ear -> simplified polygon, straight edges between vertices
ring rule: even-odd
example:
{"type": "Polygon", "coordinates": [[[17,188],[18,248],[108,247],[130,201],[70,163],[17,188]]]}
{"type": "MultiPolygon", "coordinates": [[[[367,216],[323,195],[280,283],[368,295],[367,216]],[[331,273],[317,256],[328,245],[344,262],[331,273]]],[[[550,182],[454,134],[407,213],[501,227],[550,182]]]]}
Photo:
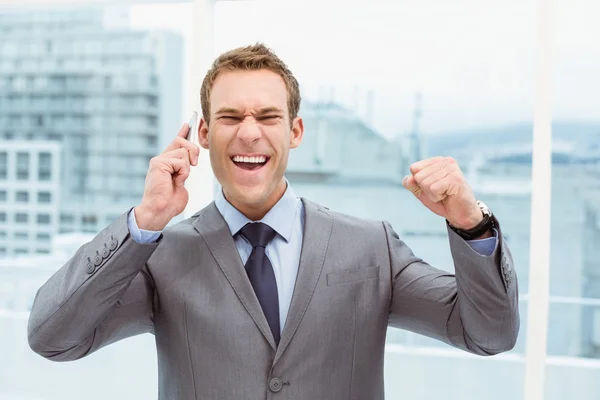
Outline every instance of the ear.
{"type": "Polygon", "coordinates": [[[298,147],[301,143],[303,138],[304,129],[303,122],[302,118],[296,117],[293,122],[292,127],[290,139],[290,148],[294,148],[298,147]]]}
{"type": "Polygon", "coordinates": [[[205,149],[209,149],[209,145],[208,136],[209,133],[208,128],[208,124],[204,118],[202,118],[198,126],[198,138],[200,146],[204,148],[205,149]]]}

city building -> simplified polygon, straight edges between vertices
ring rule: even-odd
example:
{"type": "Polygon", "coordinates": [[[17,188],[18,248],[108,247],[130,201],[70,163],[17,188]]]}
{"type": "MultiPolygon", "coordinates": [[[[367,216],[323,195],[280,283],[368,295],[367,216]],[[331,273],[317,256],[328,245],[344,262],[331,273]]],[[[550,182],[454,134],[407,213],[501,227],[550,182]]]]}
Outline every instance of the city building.
{"type": "Polygon", "coordinates": [[[305,130],[302,145],[291,150],[286,175],[289,179],[310,181],[318,183],[331,184],[344,182],[355,185],[368,185],[385,184],[400,185],[403,175],[404,157],[400,146],[387,140],[361,119],[352,111],[337,103],[331,102],[314,102],[306,100],[302,103],[300,114],[303,119],[305,130]]]}
{"type": "Polygon", "coordinates": [[[182,99],[183,51],[182,38],[175,33],[133,31],[126,26],[127,18],[105,18],[104,10],[82,9],[3,12],[0,17],[0,140],[19,140],[60,143],[60,205],[59,232],[97,232],[141,200],[149,160],[159,153],[166,140],[180,126],[182,99]]]}
{"type": "Polygon", "coordinates": [[[52,237],[59,231],[60,177],[60,145],[55,142],[45,141],[10,141],[0,140],[0,258],[17,256],[27,254],[50,254],[52,237]]]}

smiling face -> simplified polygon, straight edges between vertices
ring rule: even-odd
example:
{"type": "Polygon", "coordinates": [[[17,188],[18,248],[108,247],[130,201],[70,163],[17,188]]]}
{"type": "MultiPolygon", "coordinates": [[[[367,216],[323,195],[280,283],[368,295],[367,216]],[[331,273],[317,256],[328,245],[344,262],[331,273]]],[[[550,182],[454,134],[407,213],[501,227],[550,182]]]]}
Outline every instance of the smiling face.
{"type": "Polygon", "coordinates": [[[303,134],[303,122],[299,116],[290,122],[288,106],[288,93],[283,79],[277,74],[267,69],[249,70],[222,71],[214,81],[210,95],[210,125],[203,118],[199,126],[199,141],[201,146],[208,149],[214,174],[221,185],[228,201],[249,218],[255,220],[262,218],[281,197],[285,191],[284,173],[287,167],[289,150],[298,146],[301,142],[303,134]]]}

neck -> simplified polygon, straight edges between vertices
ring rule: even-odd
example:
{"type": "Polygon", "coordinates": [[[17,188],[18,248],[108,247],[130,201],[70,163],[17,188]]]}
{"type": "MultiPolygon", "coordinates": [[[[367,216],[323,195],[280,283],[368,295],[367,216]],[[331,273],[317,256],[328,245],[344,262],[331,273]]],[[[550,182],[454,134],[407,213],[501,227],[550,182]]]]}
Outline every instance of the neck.
{"type": "Polygon", "coordinates": [[[277,185],[275,189],[264,202],[252,204],[246,204],[237,201],[229,196],[224,192],[224,196],[232,205],[249,219],[252,221],[256,221],[262,219],[275,205],[282,197],[286,191],[287,185],[285,180],[283,177],[277,185]]]}

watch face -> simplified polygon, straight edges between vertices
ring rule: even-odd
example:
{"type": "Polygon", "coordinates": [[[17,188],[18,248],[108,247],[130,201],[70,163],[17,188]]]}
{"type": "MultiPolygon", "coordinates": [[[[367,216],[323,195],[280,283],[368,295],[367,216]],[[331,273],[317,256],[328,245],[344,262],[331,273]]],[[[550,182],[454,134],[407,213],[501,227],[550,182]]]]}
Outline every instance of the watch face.
{"type": "Polygon", "coordinates": [[[477,203],[481,209],[483,214],[489,216],[492,214],[490,210],[487,206],[486,204],[481,201],[478,200],[477,203]]]}

